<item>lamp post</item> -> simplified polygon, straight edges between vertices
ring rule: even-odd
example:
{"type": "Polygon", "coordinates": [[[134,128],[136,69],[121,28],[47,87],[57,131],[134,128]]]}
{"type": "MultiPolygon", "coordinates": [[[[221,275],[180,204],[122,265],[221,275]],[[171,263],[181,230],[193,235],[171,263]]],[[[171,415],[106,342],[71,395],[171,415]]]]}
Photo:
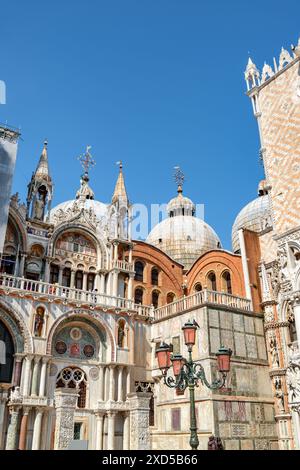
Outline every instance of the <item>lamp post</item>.
{"type": "Polygon", "coordinates": [[[217,364],[220,377],[211,383],[207,381],[203,367],[199,361],[193,361],[192,355],[192,351],[196,338],[196,331],[198,327],[196,322],[187,321],[182,328],[184,335],[185,343],[188,349],[188,360],[178,354],[171,355],[171,347],[167,344],[162,342],[156,352],[156,356],[158,360],[158,364],[163,376],[164,382],[168,387],[177,389],[184,391],[188,386],[190,394],[190,445],[193,450],[197,450],[199,443],[197,433],[197,429],[195,409],[195,386],[198,386],[200,381],[204,385],[213,390],[223,388],[227,375],[230,370],[230,359],[232,354],[231,350],[222,346],[217,353],[217,364]],[[172,363],[174,377],[167,375],[170,368],[172,363]]]}

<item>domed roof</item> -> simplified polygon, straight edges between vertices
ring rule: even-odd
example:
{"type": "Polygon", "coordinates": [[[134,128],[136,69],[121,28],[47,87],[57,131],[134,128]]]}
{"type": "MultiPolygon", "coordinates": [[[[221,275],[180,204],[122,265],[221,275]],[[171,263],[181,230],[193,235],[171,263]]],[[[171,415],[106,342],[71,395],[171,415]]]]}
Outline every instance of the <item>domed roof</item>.
{"type": "Polygon", "coordinates": [[[187,269],[194,263],[197,258],[206,252],[215,249],[221,248],[221,244],[217,235],[211,227],[202,220],[193,216],[185,215],[179,215],[174,217],[170,217],[164,220],[154,227],[145,241],[155,246],[165,252],[172,258],[180,263],[187,269]]]}
{"type": "Polygon", "coordinates": [[[191,199],[182,195],[182,189],[180,185],[178,188],[178,195],[170,200],[167,206],[167,212],[169,216],[170,217],[180,215],[189,215],[193,216],[195,213],[195,206],[191,199]]]}
{"type": "Polygon", "coordinates": [[[242,228],[250,230],[258,233],[272,225],[271,218],[270,208],[269,203],[269,197],[265,192],[264,194],[255,199],[244,207],[239,213],[234,222],[232,229],[232,244],[234,252],[238,252],[240,248],[238,233],[238,230],[242,228]]]}
{"type": "Polygon", "coordinates": [[[76,199],[67,201],[59,204],[50,211],[49,217],[50,223],[56,224],[61,222],[65,213],[66,217],[68,212],[71,216],[77,212],[81,209],[90,210],[94,213],[96,218],[100,221],[103,216],[106,215],[108,206],[105,204],[98,201],[94,200],[94,194],[93,190],[89,187],[89,177],[87,171],[81,176],[80,183],[80,187],[76,194],[76,199]]]}
{"type": "MultiPolygon", "coordinates": [[[[80,206],[88,210],[92,208],[95,214],[97,219],[100,220],[106,214],[107,210],[107,205],[98,201],[91,199],[85,199],[84,204],[80,206]]],[[[61,211],[65,214],[68,209],[72,209],[74,207],[74,203],[78,203],[78,200],[70,200],[59,204],[51,210],[49,215],[50,223],[56,223],[56,217],[61,211]]]]}

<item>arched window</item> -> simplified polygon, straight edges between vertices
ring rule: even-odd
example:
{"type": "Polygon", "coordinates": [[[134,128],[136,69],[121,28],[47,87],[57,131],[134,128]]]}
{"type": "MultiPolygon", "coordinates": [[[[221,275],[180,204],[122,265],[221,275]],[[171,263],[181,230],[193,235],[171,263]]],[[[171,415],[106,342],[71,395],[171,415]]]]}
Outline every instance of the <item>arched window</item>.
{"type": "Polygon", "coordinates": [[[153,269],[152,267],[151,274],[151,281],[152,285],[153,285],[157,286],[158,284],[158,278],[159,274],[158,269],[154,267],[153,269]]]}
{"type": "Polygon", "coordinates": [[[15,271],[16,257],[15,251],[16,253],[16,251],[14,247],[10,246],[5,246],[4,248],[4,252],[2,256],[1,263],[1,267],[0,272],[13,275],[15,271]]]}
{"type": "Polygon", "coordinates": [[[224,271],[222,275],[222,290],[230,294],[232,294],[231,276],[229,271],[224,271]]]}
{"type": "Polygon", "coordinates": [[[50,267],[50,283],[54,284],[58,283],[59,277],[59,266],[55,265],[56,264],[51,264],[50,267]]]}
{"type": "Polygon", "coordinates": [[[152,292],[152,302],[151,302],[154,307],[154,308],[158,308],[159,298],[160,293],[156,290],[152,292]]]}
{"type": "Polygon", "coordinates": [[[78,289],[82,289],[83,287],[83,272],[81,271],[76,271],[75,278],[75,288],[78,289]]]}
{"type": "Polygon", "coordinates": [[[123,348],[125,347],[125,334],[126,336],[125,329],[125,322],[122,318],[118,323],[117,337],[117,341],[118,347],[123,348]]]}
{"type": "Polygon", "coordinates": [[[0,383],[12,383],[12,377],[14,362],[14,346],[11,334],[5,325],[5,324],[0,321],[0,383]]]}
{"type": "Polygon", "coordinates": [[[201,283],[196,283],[198,284],[195,284],[194,288],[195,292],[199,292],[202,291],[202,287],[201,283]]]}
{"type": "Polygon", "coordinates": [[[71,269],[66,267],[65,269],[64,267],[62,281],[62,285],[66,287],[70,287],[71,277],[71,269]]]}
{"type": "Polygon", "coordinates": [[[93,273],[89,273],[87,279],[87,290],[89,291],[93,291],[94,289],[95,274],[93,273]]]}
{"type": "Polygon", "coordinates": [[[216,282],[216,276],[214,272],[210,272],[207,277],[208,285],[208,289],[214,291],[218,290],[217,289],[216,282]]]}
{"type": "Polygon", "coordinates": [[[170,303],[174,302],[175,298],[175,294],[171,292],[170,291],[167,295],[167,304],[171,304],[170,303]]]}
{"type": "Polygon", "coordinates": [[[135,264],[135,280],[143,282],[143,276],[144,266],[142,262],[138,261],[136,261],[135,264]]]}
{"type": "Polygon", "coordinates": [[[67,367],[60,372],[57,378],[56,384],[56,388],[62,387],[65,388],[77,388],[79,395],[77,403],[77,408],[85,408],[86,404],[86,386],[87,380],[86,375],[81,369],[73,367],[67,367]]]}
{"type": "Polygon", "coordinates": [[[139,288],[136,288],[135,290],[135,294],[134,299],[135,297],[135,303],[138,304],[143,304],[143,289],[139,288]]]}

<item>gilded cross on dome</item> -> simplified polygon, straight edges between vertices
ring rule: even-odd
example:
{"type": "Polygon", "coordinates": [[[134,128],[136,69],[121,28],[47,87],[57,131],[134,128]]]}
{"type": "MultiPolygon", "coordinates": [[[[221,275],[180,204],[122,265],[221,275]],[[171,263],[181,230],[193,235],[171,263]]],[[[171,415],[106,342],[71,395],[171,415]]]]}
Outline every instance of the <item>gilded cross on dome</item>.
{"type": "Polygon", "coordinates": [[[93,159],[91,154],[90,153],[91,146],[88,146],[87,145],[85,154],[78,157],[78,159],[81,163],[86,175],[88,175],[89,171],[90,168],[96,164],[95,160],[93,159]]]}
{"type": "Polygon", "coordinates": [[[174,175],[174,179],[178,187],[178,192],[182,192],[182,187],[185,180],[185,178],[184,174],[180,168],[181,167],[178,166],[174,167],[175,172],[174,175]]]}

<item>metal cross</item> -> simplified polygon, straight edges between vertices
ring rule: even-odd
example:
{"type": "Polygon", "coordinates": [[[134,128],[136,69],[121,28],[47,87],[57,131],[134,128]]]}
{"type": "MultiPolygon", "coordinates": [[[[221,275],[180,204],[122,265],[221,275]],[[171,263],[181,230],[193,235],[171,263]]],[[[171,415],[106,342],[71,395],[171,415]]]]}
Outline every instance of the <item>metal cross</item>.
{"type": "Polygon", "coordinates": [[[85,172],[85,174],[88,174],[89,172],[90,167],[94,166],[96,163],[89,151],[90,151],[91,147],[92,146],[87,146],[86,149],[86,151],[84,155],[80,155],[78,158],[85,172]]]}
{"type": "Polygon", "coordinates": [[[179,166],[175,166],[177,167],[174,167],[175,172],[174,175],[174,179],[176,183],[178,186],[182,186],[185,180],[185,178],[184,174],[181,170],[179,166]]]}

